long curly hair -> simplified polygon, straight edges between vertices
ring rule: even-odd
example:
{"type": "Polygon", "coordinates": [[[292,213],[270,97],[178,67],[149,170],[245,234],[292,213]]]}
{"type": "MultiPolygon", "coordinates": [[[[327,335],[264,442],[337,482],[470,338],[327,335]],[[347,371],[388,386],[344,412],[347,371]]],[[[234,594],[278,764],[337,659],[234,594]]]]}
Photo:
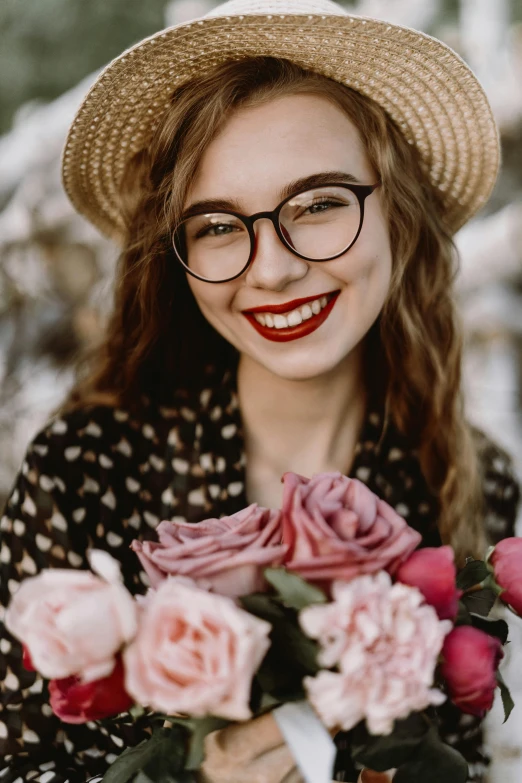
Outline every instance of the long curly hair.
{"type": "Polygon", "coordinates": [[[323,96],[345,111],[360,132],[370,162],[379,176],[388,217],[393,266],[390,290],[382,312],[367,337],[372,369],[367,380],[371,390],[384,389],[385,418],[406,435],[418,453],[423,476],[440,503],[439,528],[443,541],[451,543],[460,562],[470,554],[482,555],[484,543],[480,465],[472,429],[464,418],[461,389],[462,338],[452,289],[458,260],[445,219],[441,197],[431,185],[417,151],[378,104],[347,87],[286,60],[264,57],[226,63],[176,89],[166,115],[148,148],[133,158],[127,168],[120,193],[128,231],[117,269],[114,309],[102,342],[84,360],[77,384],[65,403],[63,410],[99,404],[138,407],[145,396],[158,402],[167,401],[175,388],[197,388],[208,366],[228,368],[238,359],[233,348],[209,325],[199,311],[180,264],[174,258],[170,234],[183,208],[184,200],[204,151],[236,109],[262,103],[286,94],[305,93],[323,96]]]}

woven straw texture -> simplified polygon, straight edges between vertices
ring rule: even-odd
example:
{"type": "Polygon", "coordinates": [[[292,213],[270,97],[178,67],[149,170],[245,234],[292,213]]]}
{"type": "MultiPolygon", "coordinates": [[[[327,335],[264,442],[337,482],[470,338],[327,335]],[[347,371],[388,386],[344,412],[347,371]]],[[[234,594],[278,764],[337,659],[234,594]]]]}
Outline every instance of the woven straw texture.
{"type": "Polygon", "coordinates": [[[330,0],[231,0],[201,19],[161,31],[123,53],[103,71],[84,100],[69,131],[63,156],[63,184],[75,208],[107,235],[120,241],[124,230],[119,208],[119,191],[127,159],[147,145],[169,103],[173,88],[227,60],[260,55],[288,58],[306,69],[314,70],[371,97],[385,109],[411,143],[417,145],[433,185],[443,193],[448,225],[456,232],[487,200],[495,182],[499,164],[498,134],[488,101],[473,73],[457,54],[439,41],[417,31],[376,20],[350,15],[330,0]]]}

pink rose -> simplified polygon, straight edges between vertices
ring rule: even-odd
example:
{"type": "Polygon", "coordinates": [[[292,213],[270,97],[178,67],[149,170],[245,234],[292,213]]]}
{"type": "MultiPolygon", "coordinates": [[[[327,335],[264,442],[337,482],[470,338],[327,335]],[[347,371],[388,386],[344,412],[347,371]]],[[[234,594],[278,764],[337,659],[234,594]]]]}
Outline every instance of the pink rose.
{"type": "Polygon", "coordinates": [[[315,474],[310,480],[292,473],[286,473],[284,477],[283,512],[283,541],[290,546],[285,559],[285,566],[309,581],[327,583],[335,579],[350,580],[357,576],[385,569],[392,574],[422,540],[420,534],[412,529],[387,503],[380,499],[361,482],[336,473],[315,474]]]}
{"type": "Polygon", "coordinates": [[[463,712],[482,717],[491,709],[497,684],[496,673],[499,663],[503,656],[503,652],[500,640],[472,626],[464,625],[453,629],[446,639],[442,650],[443,662],[441,666],[441,674],[445,681],[450,698],[463,712]]]}
{"type": "Polygon", "coordinates": [[[182,579],[170,578],[163,582],[156,591],[150,590],[141,606],[139,631],[134,641],[123,653],[126,672],[126,688],[137,703],[168,714],[182,713],[194,716],[214,715],[235,720],[245,720],[251,717],[249,703],[252,680],[269,646],[270,624],[240,609],[232,599],[202,590],[182,579]]]}
{"type": "Polygon", "coordinates": [[[440,619],[447,619],[454,620],[458,611],[458,601],[463,592],[456,588],[456,572],[453,549],[449,546],[440,546],[442,547],[420,549],[412,553],[407,560],[400,565],[395,575],[396,581],[418,588],[428,603],[435,608],[440,619]]]}
{"type": "Polygon", "coordinates": [[[114,668],[116,655],[123,645],[135,636],[137,628],[136,604],[120,581],[119,568],[106,552],[93,552],[91,563],[111,581],[107,581],[87,571],[60,569],[46,569],[36,576],[23,581],[10,603],[5,620],[7,628],[26,648],[26,660],[47,679],[60,679],[76,674],[85,682],[108,676],[114,668]]]}
{"type": "Polygon", "coordinates": [[[407,717],[413,711],[419,711],[431,704],[440,705],[445,699],[444,695],[433,687],[435,669],[444,638],[453,625],[448,621],[440,621],[432,607],[424,603],[422,595],[417,589],[398,583],[392,585],[390,575],[383,571],[373,576],[361,576],[349,582],[334,582],[332,587],[333,603],[306,607],[300,614],[300,623],[306,634],[319,641],[320,649],[318,663],[325,668],[314,678],[304,678],[310,701],[327,727],[349,730],[365,718],[369,733],[384,736],[392,731],[395,720],[407,717]],[[337,666],[339,671],[328,671],[337,666]]]}
{"type": "Polygon", "coordinates": [[[134,703],[124,689],[124,674],[121,660],[119,657],[110,676],[101,679],[85,683],[75,676],[49,681],[50,705],[54,713],[65,723],[79,724],[114,716],[127,711],[134,703]]]}
{"type": "Polygon", "coordinates": [[[169,574],[189,577],[202,587],[227,596],[235,597],[261,591],[267,587],[262,573],[266,567],[280,564],[287,549],[281,543],[281,513],[253,504],[233,515],[215,519],[208,519],[197,524],[164,521],[156,528],[160,543],[133,541],[131,546],[138,556],[151,581],[152,586],[157,587],[169,574]]]}
{"type": "Polygon", "coordinates": [[[503,540],[496,545],[489,559],[494,569],[494,576],[497,583],[503,590],[499,596],[502,601],[511,607],[516,614],[522,617],[522,538],[509,537],[503,540]]]}

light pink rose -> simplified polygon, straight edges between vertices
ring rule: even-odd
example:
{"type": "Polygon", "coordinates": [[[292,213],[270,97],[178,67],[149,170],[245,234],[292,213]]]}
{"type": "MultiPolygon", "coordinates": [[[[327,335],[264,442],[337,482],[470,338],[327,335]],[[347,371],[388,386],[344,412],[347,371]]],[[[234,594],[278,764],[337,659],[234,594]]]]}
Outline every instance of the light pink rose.
{"type": "Polygon", "coordinates": [[[112,582],[86,571],[59,569],[46,569],[36,576],[25,580],[11,600],[6,616],[6,628],[25,646],[27,658],[38,672],[48,679],[63,679],[76,674],[84,683],[110,676],[114,668],[116,655],[123,645],[134,637],[137,629],[137,608],[133,598],[120,581],[119,568],[106,552],[93,552],[91,564],[112,582]]]}
{"type": "Polygon", "coordinates": [[[170,715],[180,713],[195,716],[213,715],[236,720],[245,720],[251,717],[249,703],[252,680],[269,646],[270,624],[257,618],[238,607],[232,599],[202,590],[183,579],[169,578],[162,583],[156,591],[150,590],[140,608],[140,627],[134,642],[123,652],[126,675],[126,691],[140,704],[170,715]]]}
{"type": "Polygon", "coordinates": [[[375,573],[383,568],[393,575],[399,566],[420,543],[421,535],[414,530],[388,505],[358,480],[348,478],[339,473],[321,473],[307,479],[293,473],[286,473],[284,477],[283,510],[283,541],[290,547],[284,563],[286,568],[296,572],[305,579],[327,585],[334,579],[350,580],[362,574],[375,573]]]}
{"type": "Polygon", "coordinates": [[[252,505],[232,515],[216,519],[209,519],[196,524],[191,523],[162,521],[157,528],[159,543],[134,541],[131,546],[138,556],[151,581],[152,587],[157,587],[169,574],[189,577],[202,587],[227,596],[236,597],[267,589],[263,574],[265,568],[281,563],[287,548],[281,544],[281,512],[252,505]]]}
{"type": "Polygon", "coordinates": [[[446,635],[453,628],[449,620],[440,621],[433,607],[423,603],[423,597],[417,589],[398,583],[392,585],[390,576],[385,571],[372,576],[361,576],[350,582],[334,582],[332,587],[333,603],[308,607],[300,612],[300,623],[306,634],[320,642],[319,664],[326,668],[313,678],[304,678],[310,701],[327,727],[349,730],[365,718],[370,734],[385,735],[392,731],[395,720],[407,717],[412,711],[419,711],[431,704],[441,704],[445,699],[444,695],[433,687],[435,667],[446,635]],[[326,670],[336,666],[340,670],[335,672],[326,670]]]}

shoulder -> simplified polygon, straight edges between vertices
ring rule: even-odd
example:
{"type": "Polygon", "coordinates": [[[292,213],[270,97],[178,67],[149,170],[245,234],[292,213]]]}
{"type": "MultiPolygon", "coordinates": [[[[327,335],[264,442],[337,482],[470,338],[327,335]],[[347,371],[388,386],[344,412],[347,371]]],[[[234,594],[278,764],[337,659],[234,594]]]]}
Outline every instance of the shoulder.
{"type": "Polygon", "coordinates": [[[516,473],[512,458],[499,444],[482,431],[476,428],[472,428],[473,435],[478,453],[485,503],[485,524],[489,538],[495,543],[503,538],[514,535],[515,525],[520,502],[521,492],[520,480],[516,473]]]}

